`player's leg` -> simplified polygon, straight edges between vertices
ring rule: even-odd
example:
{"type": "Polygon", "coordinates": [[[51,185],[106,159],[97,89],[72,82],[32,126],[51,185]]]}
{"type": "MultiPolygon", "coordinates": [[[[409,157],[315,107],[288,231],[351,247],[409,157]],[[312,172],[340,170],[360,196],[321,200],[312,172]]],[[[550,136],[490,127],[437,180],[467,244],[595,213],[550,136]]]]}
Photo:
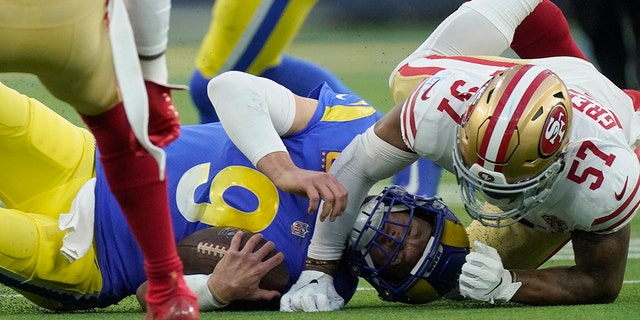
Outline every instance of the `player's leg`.
{"type": "Polygon", "coordinates": [[[57,218],[60,213],[68,212],[72,201],[80,188],[93,176],[95,153],[94,138],[87,130],[77,127],[36,100],[28,97],[0,83],[0,155],[0,199],[5,207],[30,212],[37,212],[57,218]]]}
{"type": "Polygon", "coordinates": [[[147,292],[148,316],[153,319],[162,319],[175,307],[188,309],[197,313],[196,297],[189,291],[182,278],[183,268],[176,250],[171,218],[169,214],[168,195],[166,180],[160,180],[158,163],[152,155],[143,148],[134,137],[132,127],[127,118],[123,104],[119,99],[109,37],[104,21],[105,10],[103,1],[97,1],[90,15],[85,11],[82,19],[77,20],[79,27],[73,36],[77,41],[74,47],[83,49],[69,53],[75,69],[61,74],[41,76],[42,81],[54,91],[64,94],[65,89],[60,87],[61,82],[67,86],[66,91],[74,93],[70,99],[95,137],[110,188],[118,202],[126,218],[130,228],[145,258],[145,270],[149,283],[149,288],[147,292]]]}
{"type": "Polygon", "coordinates": [[[337,93],[353,93],[351,89],[346,86],[338,77],[326,69],[316,64],[309,61],[283,54],[281,62],[277,66],[266,69],[265,71],[258,75],[272,80],[286,87],[299,96],[307,96],[309,92],[319,85],[325,82],[337,93]]]}
{"type": "Polygon", "coordinates": [[[474,220],[466,229],[472,246],[474,241],[478,240],[497,249],[505,268],[512,269],[533,269],[537,268],[549,259],[569,241],[571,236],[570,233],[545,233],[537,231],[520,223],[516,223],[506,227],[499,228],[482,226],[480,222],[474,220]]]}
{"type": "Polygon", "coordinates": [[[163,146],[174,140],[179,135],[180,121],[173,103],[171,89],[186,89],[185,86],[170,85],[168,81],[168,70],[166,58],[166,52],[168,44],[168,36],[170,21],[170,14],[171,4],[170,0],[125,0],[127,11],[129,15],[142,74],[145,81],[145,85],[148,96],[149,114],[149,137],[151,142],[159,146],[163,146]]]}
{"type": "Polygon", "coordinates": [[[98,296],[102,287],[102,278],[93,247],[81,258],[71,262],[60,253],[63,238],[65,233],[58,228],[58,219],[38,214],[24,213],[22,211],[0,208],[0,266],[0,282],[25,294],[28,299],[42,307],[54,310],[71,310],[95,307],[94,298],[98,296]]]}
{"type": "Polygon", "coordinates": [[[77,127],[36,100],[25,96],[0,83],[0,154],[0,197],[4,207],[0,209],[0,282],[21,292],[30,300],[42,307],[54,310],[63,310],[94,307],[95,299],[102,287],[102,277],[95,259],[94,248],[90,245],[82,257],[71,262],[60,252],[65,232],[60,230],[58,223],[59,214],[68,212],[79,189],[94,175],[95,146],[93,137],[87,130],[77,127]],[[40,212],[34,214],[24,212],[40,212]]]}
{"type": "Polygon", "coordinates": [[[133,33],[137,52],[139,56],[141,65],[141,69],[145,80],[149,80],[158,84],[166,85],[168,80],[168,71],[166,61],[166,51],[168,43],[168,35],[170,24],[170,18],[171,2],[167,0],[125,0],[127,10],[133,33]]]}
{"type": "Polygon", "coordinates": [[[334,75],[317,65],[310,62],[282,55],[283,50],[290,44],[317,0],[289,1],[263,1],[257,0],[241,2],[222,0],[214,4],[211,25],[201,45],[196,61],[196,67],[190,80],[190,94],[201,115],[201,122],[210,122],[218,120],[214,110],[207,96],[206,90],[208,81],[215,75],[231,70],[242,71],[269,78],[291,89],[294,93],[304,96],[317,85],[326,81],[338,92],[347,92],[348,88],[334,75]]]}
{"type": "Polygon", "coordinates": [[[422,157],[410,166],[404,169],[392,178],[392,184],[403,186],[408,192],[424,196],[433,196],[437,195],[438,187],[442,172],[442,168],[433,162],[423,158],[422,157]]]}
{"type": "Polygon", "coordinates": [[[571,56],[587,60],[587,58],[572,37],[569,25],[562,11],[554,3],[549,0],[543,0],[534,10],[533,12],[524,19],[516,29],[511,44],[511,48],[522,58],[526,59],[552,57],[553,56],[571,56]]]}
{"type": "MultiPolygon", "coordinates": [[[[311,90],[322,83],[327,82],[335,92],[348,93],[353,92],[337,76],[327,70],[312,62],[287,55],[283,55],[280,63],[276,66],[267,69],[258,75],[272,80],[283,85],[296,94],[302,96],[307,96],[311,90]]],[[[208,98],[206,89],[210,78],[205,78],[199,71],[195,70],[192,74],[190,81],[190,92],[192,100],[199,110],[201,123],[214,122],[219,121],[212,104],[208,98]]]]}

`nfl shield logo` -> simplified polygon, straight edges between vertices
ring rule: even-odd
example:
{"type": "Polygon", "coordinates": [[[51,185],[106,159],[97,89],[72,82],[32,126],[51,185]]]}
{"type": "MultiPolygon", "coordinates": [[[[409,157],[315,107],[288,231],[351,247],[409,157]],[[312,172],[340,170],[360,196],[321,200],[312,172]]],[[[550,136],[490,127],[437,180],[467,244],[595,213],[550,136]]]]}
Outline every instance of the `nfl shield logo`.
{"type": "Polygon", "coordinates": [[[292,223],[291,228],[291,233],[296,236],[303,238],[309,233],[309,225],[306,223],[300,221],[296,221],[292,223]]]}

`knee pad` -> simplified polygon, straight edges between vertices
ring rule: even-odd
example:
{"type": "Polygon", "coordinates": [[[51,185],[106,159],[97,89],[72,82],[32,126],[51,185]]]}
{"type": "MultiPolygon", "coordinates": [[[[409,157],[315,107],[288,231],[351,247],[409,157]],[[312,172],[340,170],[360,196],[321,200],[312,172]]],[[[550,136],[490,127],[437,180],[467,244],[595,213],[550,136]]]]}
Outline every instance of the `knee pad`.
{"type": "Polygon", "coordinates": [[[0,159],[0,167],[12,169],[0,172],[0,188],[4,203],[8,207],[24,211],[55,215],[68,209],[73,197],[80,187],[93,175],[94,157],[94,138],[86,129],[79,128],[34,99],[28,98],[0,84],[0,148],[2,152],[0,159]],[[58,143],[63,140],[67,143],[58,143]]]}
{"type": "Polygon", "coordinates": [[[16,91],[0,83],[0,133],[5,134],[5,130],[8,133],[12,133],[15,129],[25,125],[28,115],[29,114],[22,109],[28,104],[28,98],[16,91]]]}
{"type": "Polygon", "coordinates": [[[59,229],[57,219],[43,215],[20,212],[16,210],[0,208],[0,272],[0,276],[11,280],[9,285],[17,290],[25,291],[38,296],[44,293],[49,294],[42,301],[63,297],[77,299],[81,297],[89,297],[98,293],[102,287],[102,276],[96,260],[95,252],[93,248],[82,258],[70,263],[59,251],[62,245],[62,239],[65,233],[59,229]]]}
{"type": "Polygon", "coordinates": [[[30,278],[35,265],[38,255],[39,230],[33,219],[16,210],[4,209],[0,209],[0,239],[0,268],[4,269],[26,280],[30,278]]]}

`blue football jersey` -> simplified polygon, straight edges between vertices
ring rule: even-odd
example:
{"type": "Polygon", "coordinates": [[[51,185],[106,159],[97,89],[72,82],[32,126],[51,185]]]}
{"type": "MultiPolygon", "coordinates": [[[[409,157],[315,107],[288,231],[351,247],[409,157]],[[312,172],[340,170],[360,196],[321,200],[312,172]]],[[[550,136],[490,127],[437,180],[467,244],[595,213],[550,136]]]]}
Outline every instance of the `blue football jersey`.
{"type": "MultiPolygon", "coordinates": [[[[179,139],[165,148],[167,155],[167,178],[175,240],[179,241],[193,232],[213,225],[239,227],[263,234],[265,239],[275,242],[277,250],[285,254],[285,262],[291,276],[289,286],[296,282],[302,270],[317,216],[307,214],[308,199],[280,191],[265,175],[258,171],[231,141],[219,123],[183,126],[179,139]]],[[[336,94],[328,85],[323,84],[311,92],[309,97],[319,99],[318,107],[308,126],[296,134],[282,139],[296,166],[309,170],[327,171],[339,154],[356,135],[362,133],[380,118],[381,114],[359,97],[347,94],[336,94]]],[[[117,301],[133,293],[145,279],[142,256],[115,199],[109,190],[101,165],[97,163],[96,207],[96,249],[104,281],[100,299],[117,301]]],[[[348,301],[355,292],[357,278],[351,275],[344,268],[335,277],[336,289],[348,301]]],[[[154,228],[153,221],[149,221],[149,228],[154,228]]]]}

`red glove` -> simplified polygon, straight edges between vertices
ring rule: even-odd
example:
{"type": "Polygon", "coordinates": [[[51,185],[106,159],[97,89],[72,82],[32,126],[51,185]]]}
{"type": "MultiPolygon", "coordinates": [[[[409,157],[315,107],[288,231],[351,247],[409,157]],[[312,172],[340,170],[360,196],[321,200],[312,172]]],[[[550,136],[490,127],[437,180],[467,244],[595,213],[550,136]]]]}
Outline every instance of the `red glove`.
{"type": "Polygon", "coordinates": [[[179,115],[173,103],[169,87],[145,80],[145,84],[148,96],[149,104],[149,121],[148,132],[150,141],[155,145],[159,147],[163,147],[168,145],[176,139],[177,139],[180,133],[180,122],[179,115]]]}

